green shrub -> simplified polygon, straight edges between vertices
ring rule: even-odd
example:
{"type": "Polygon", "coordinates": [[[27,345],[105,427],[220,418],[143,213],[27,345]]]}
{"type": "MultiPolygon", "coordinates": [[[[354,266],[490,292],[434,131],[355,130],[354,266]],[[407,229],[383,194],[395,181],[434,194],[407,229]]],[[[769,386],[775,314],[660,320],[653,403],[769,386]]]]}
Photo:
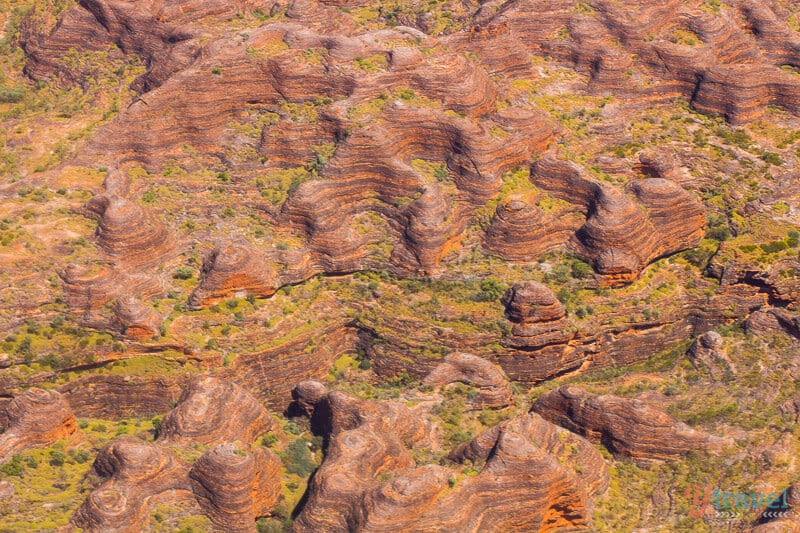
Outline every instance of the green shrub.
{"type": "Polygon", "coordinates": [[[73,454],[75,461],[79,464],[83,464],[89,461],[92,457],[90,453],[86,450],[80,450],[73,454]]]}
{"type": "Polygon", "coordinates": [[[593,272],[592,267],[588,264],[584,262],[579,260],[572,261],[571,270],[572,276],[577,279],[584,279],[592,276],[593,272]]]}
{"type": "Polygon", "coordinates": [[[17,103],[24,99],[25,93],[25,89],[22,87],[15,87],[13,88],[0,88],[0,103],[17,103]]]}
{"type": "Polygon", "coordinates": [[[473,296],[473,300],[477,302],[488,302],[498,300],[505,290],[505,287],[497,280],[491,277],[481,282],[480,291],[473,296]]]}
{"type": "Polygon", "coordinates": [[[769,243],[761,244],[760,247],[764,252],[770,254],[779,252],[788,248],[788,245],[786,241],[774,241],[769,243]]]}
{"type": "Polygon", "coordinates": [[[11,476],[22,477],[24,472],[24,468],[21,459],[19,455],[14,455],[11,460],[0,466],[0,471],[7,476],[11,476]]]}
{"type": "Polygon", "coordinates": [[[261,442],[262,446],[268,447],[272,446],[278,442],[278,438],[272,431],[268,432],[262,437],[261,442]]]}
{"type": "Polygon", "coordinates": [[[187,280],[193,278],[194,273],[193,269],[187,266],[182,266],[177,269],[174,275],[174,279],[187,280]]]}
{"type": "Polygon", "coordinates": [[[59,467],[64,465],[66,459],[66,455],[62,451],[56,450],[51,450],[50,453],[50,458],[49,463],[51,466],[55,466],[59,467]]]}
{"type": "Polygon", "coordinates": [[[783,166],[783,161],[778,154],[771,152],[765,152],[761,157],[763,161],[772,165],[779,166],[783,166]]]}
{"type": "Polygon", "coordinates": [[[731,236],[731,233],[729,228],[727,218],[723,215],[715,214],[708,217],[708,226],[706,232],[706,238],[722,241],[728,240],[731,236]]]}
{"type": "Polygon", "coordinates": [[[270,518],[262,518],[256,522],[257,532],[260,533],[281,533],[285,531],[285,528],[283,523],[277,520],[270,518]]]}
{"type": "Polygon", "coordinates": [[[313,456],[310,450],[308,441],[301,439],[297,439],[288,445],[286,449],[281,454],[281,458],[286,468],[287,473],[298,475],[302,477],[308,477],[316,468],[316,464],[313,456]]]}
{"type": "Polygon", "coordinates": [[[296,422],[290,421],[284,426],[284,430],[289,433],[295,435],[299,435],[303,433],[303,430],[296,422]]]}

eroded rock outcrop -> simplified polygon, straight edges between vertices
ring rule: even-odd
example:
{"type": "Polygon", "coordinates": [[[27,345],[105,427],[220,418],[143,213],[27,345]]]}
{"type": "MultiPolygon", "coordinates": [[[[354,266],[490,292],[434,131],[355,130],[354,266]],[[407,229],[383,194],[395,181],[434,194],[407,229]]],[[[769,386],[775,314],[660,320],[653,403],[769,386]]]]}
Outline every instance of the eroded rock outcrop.
{"type": "Polygon", "coordinates": [[[458,382],[477,387],[477,394],[467,400],[471,409],[496,408],[508,406],[514,397],[510,384],[500,368],[486,360],[471,354],[457,352],[447,355],[442,363],[424,378],[424,383],[439,387],[458,382]]]}
{"type": "Polygon", "coordinates": [[[345,530],[355,526],[365,488],[377,485],[376,476],[397,474],[415,465],[409,450],[414,444],[430,443],[430,427],[403,405],[395,402],[377,403],[362,400],[341,392],[329,392],[319,400],[319,386],[300,384],[293,395],[304,405],[313,407],[311,424],[327,438],[326,458],[311,480],[307,503],[294,524],[297,531],[345,530]],[[310,390],[311,396],[303,395],[310,390]]]}
{"type": "Polygon", "coordinates": [[[117,299],[114,308],[115,315],[123,335],[131,339],[144,339],[151,338],[159,334],[161,325],[163,324],[163,317],[155,310],[145,305],[133,296],[124,296],[117,299]]]}
{"type": "Polygon", "coordinates": [[[169,410],[181,396],[182,388],[189,379],[189,375],[157,376],[141,376],[98,374],[78,378],[60,386],[58,390],[81,417],[111,419],[138,417],[150,417],[169,410]]]}
{"type": "Polygon", "coordinates": [[[713,331],[709,331],[699,336],[693,343],[687,352],[687,356],[695,368],[702,368],[708,371],[713,380],[718,381],[735,376],[735,367],[723,349],[723,339],[719,334],[713,331]]]}
{"type": "Polygon", "coordinates": [[[186,465],[168,448],[133,437],[120,437],[109,443],[98,455],[91,469],[99,476],[109,478],[91,493],[71,518],[73,524],[87,531],[98,532],[103,531],[124,533],[138,531],[148,515],[150,502],[168,494],[171,500],[188,500],[192,495],[186,465]]]}
{"type": "Polygon", "coordinates": [[[149,216],[142,208],[130,200],[114,195],[105,195],[92,199],[86,206],[87,212],[96,216],[98,223],[96,234],[98,246],[111,257],[123,261],[129,266],[137,268],[145,268],[157,265],[163,262],[166,256],[175,252],[170,234],[163,224],[149,216]]]}
{"type": "Polygon", "coordinates": [[[797,315],[780,308],[769,307],[765,307],[752,313],[747,319],[745,323],[745,327],[748,332],[758,336],[767,336],[779,333],[787,334],[796,339],[800,339],[800,315],[797,315]]]}
{"type": "Polygon", "coordinates": [[[620,398],[610,395],[593,395],[577,387],[565,386],[548,393],[538,399],[530,409],[554,423],[602,444],[613,454],[620,457],[629,457],[635,460],[663,460],[676,459],[692,451],[706,451],[725,446],[725,440],[688,427],[662,411],[649,406],[640,400],[620,398]]]}
{"type": "Polygon", "coordinates": [[[189,473],[194,493],[200,505],[218,529],[224,531],[246,532],[253,531],[256,518],[267,514],[277,500],[282,486],[277,481],[280,477],[282,465],[279,458],[272,452],[260,447],[254,449],[250,452],[241,450],[234,444],[223,444],[214,447],[197,460],[189,473]]]}
{"type": "Polygon", "coordinates": [[[258,258],[256,252],[244,245],[231,243],[226,245],[220,245],[211,253],[204,263],[201,282],[191,295],[189,301],[190,306],[194,308],[204,307],[238,295],[252,294],[257,297],[264,297],[271,296],[277,289],[275,275],[271,268],[264,258],[258,258]]]}
{"type": "Polygon", "coordinates": [[[787,532],[794,533],[800,529],[800,486],[793,484],[782,493],[778,501],[762,510],[754,526],[749,533],[782,533],[787,532]]]}
{"type": "Polygon", "coordinates": [[[568,243],[575,252],[593,263],[595,269],[609,285],[618,285],[635,279],[646,265],[656,258],[696,246],[702,237],[705,220],[702,205],[678,185],[662,178],[653,178],[635,181],[628,185],[636,200],[611,185],[588,176],[579,166],[568,161],[545,157],[533,165],[531,179],[535,184],[558,198],[582,207],[587,218],[568,243]]]}
{"type": "Polygon", "coordinates": [[[533,203],[533,198],[510,198],[498,206],[487,229],[484,243],[488,249],[509,260],[516,261],[533,261],[542,254],[563,245],[581,225],[584,219],[577,207],[573,206],[555,213],[546,213],[533,203]]]}
{"type": "Polygon", "coordinates": [[[88,531],[134,532],[141,531],[154,505],[167,502],[189,506],[198,514],[206,514],[218,531],[255,531],[255,518],[270,513],[280,493],[281,460],[272,451],[251,445],[257,436],[272,426],[266,409],[248,394],[237,386],[212,377],[195,377],[187,386],[176,407],[164,417],[155,442],[148,442],[132,436],[121,437],[113,440],[99,453],[92,468],[94,473],[105,480],[93,490],[72,517],[72,524],[88,531]],[[196,449],[200,445],[212,445],[194,464],[180,458],[176,450],[196,449]]]}
{"type": "Polygon", "coordinates": [[[14,454],[28,448],[48,446],[61,439],[71,436],[77,429],[75,417],[72,411],[62,395],[55,391],[32,388],[17,396],[5,406],[6,429],[0,436],[0,463],[7,461],[14,454]]]}
{"type": "Polygon", "coordinates": [[[405,406],[393,402],[373,403],[334,391],[320,398],[321,389],[318,384],[303,383],[295,389],[295,398],[311,411],[312,425],[323,431],[328,440],[325,459],[311,481],[308,500],[293,526],[296,531],[338,530],[381,531],[554,531],[565,528],[582,529],[589,526],[593,498],[604,492],[608,484],[608,473],[602,457],[587,441],[551,424],[535,414],[528,414],[505,422],[478,438],[487,442],[471,459],[487,461],[479,474],[456,481],[453,470],[437,465],[416,466],[409,453],[412,447],[423,445],[429,438],[428,428],[412,415],[405,406]],[[381,477],[395,478],[381,482],[381,477]]]}
{"type": "Polygon", "coordinates": [[[574,336],[567,331],[566,314],[563,306],[549,288],[539,282],[528,281],[516,284],[507,290],[501,300],[506,309],[506,315],[513,324],[511,334],[505,337],[503,341],[506,345],[527,350],[534,350],[550,344],[565,343],[574,336]]]}
{"type": "Polygon", "coordinates": [[[159,432],[159,440],[171,443],[199,442],[204,443],[240,441],[244,443],[250,443],[259,435],[270,429],[272,422],[266,409],[256,400],[237,385],[209,376],[199,376],[189,382],[175,408],[164,417],[159,432]]]}
{"type": "MultiPolygon", "coordinates": [[[[179,248],[169,229],[163,224],[137,204],[112,192],[93,198],[84,206],[82,213],[98,221],[95,237],[102,258],[89,265],[69,264],[59,273],[64,283],[67,303],[74,309],[84,313],[84,322],[97,326],[107,327],[112,325],[101,311],[101,307],[112,300],[119,299],[115,312],[124,329],[128,323],[134,326],[132,330],[133,336],[143,336],[159,320],[128,298],[132,297],[142,301],[161,296],[166,292],[167,282],[160,270],[178,255],[179,248]]],[[[107,189],[125,188],[115,183],[112,177],[106,180],[107,189]]]]}

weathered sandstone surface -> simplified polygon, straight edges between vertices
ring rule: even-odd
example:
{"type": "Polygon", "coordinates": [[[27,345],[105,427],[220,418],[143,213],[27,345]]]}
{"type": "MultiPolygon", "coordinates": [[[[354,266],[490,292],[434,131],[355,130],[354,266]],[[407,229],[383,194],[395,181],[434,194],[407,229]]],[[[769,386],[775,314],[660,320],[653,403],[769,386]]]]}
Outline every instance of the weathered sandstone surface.
{"type": "Polygon", "coordinates": [[[132,436],[115,438],[99,453],[92,467],[94,474],[106,479],[92,491],[72,517],[72,524],[88,531],[139,532],[156,503],[181,503],[195,507],[197,512],[208,516],[217,531],[254,532],[256,517],[268,514],[280,494],[281,462],[275,453],[262,447],[251,448],[250,444],[272,425],[265,408],[238,386],[210,377],[198,377],[190,381],[174,409],[164,417],[155,442],[148,442],[132,436]],[[190,445],[210,445],[208,450],[192,464],[178,457],[175,450],[190,445]]]}
{"type": "Polygon", "coordinates": [[[675,420],[664,412],[649,406],[640,400],[619,398],[609,395],[593,395],[577,387],[569,386],[554,390],[538,399],[531,409],[550,421],[606,446],[613,454],[638,460],[664,460],[675,459],[692,451],[707,450],[724,446],[725,440],[690,428],[684,424],[675,420]]]}
{"type": "Polygon", "coordinates": [[[207,513],[216,527],[223,531],[253,531],[256,517],[268,514],[280,493],[281,462],[273,452],[260,448],[255,448],[250,453],[238,450],[236,444],[223,444],[214,447],[197,460],[189,473],[194,494],[203,510],[207,513]]]}
{"type": "Polygon", "coordinates": [[[175,408],[164,417],[159,433],[159,439],[172,443],[193,442],[207,443],[240,441],[250,443],[259,435],[270,429],[272,423],[267,411],[258,401],[237,385],[213,377],[201,376],[189,382],[175,408]]]}
{"type": "Polygon", "coordinates": [[[445,357],[444,362],[440,364],[429,374],[424,378],[424,383],[439,387],[446,386],[453,383],[463,383],[477,388],[477,394],[469,399],[470,408],[476,409],[505,407],[511,403],[513,395],[510,384],[500,368],[486,360],[468,353],[452,353],[445,357]]]}
{"type": "Polygon", "coordinates": [[[546,346],[550,344],[564,343],[570,340],[572,336],[566,329],[566,314],[563,306],[549,288],[538,282],[529,281],[517,284],[508,289],[501,299],[506,308],[506,315],[513,324],[511,334],[504,341],[507,345],[532,350],[546,346]]]}
{"type": "Polygon", "coordinates": [[[324,393],[324,387],[317,383],[300,383],[295,390],[294,398],[311,416],[312,423],[328,438],[325,459],[311,481],[308,500],[293,526],[296,531],[330,530],[393,531],[554,531],[565,528],[582,529],[590,524],[593,497],[603,493],[608,485],[608,472],[600,455],[587,441],[547,422],[535,414],[527,414],[505,422],[477,438],[483,445],[467,444],[468,452],[461,451],[457,456],[474,461],[487,461],[477,476],[456,480],[452,470],[438,465],[416,466],[410,454],[411,450],[428,442],[431,428],[418,422],[405,406],[395,402],[373,403],[338,392],[324,393]]]}
{"type": "Polygon", "coordinates": [[[4,407],[5,413],[5,430],[0,436],[0,463],[8,460],[16,453],[28,448],[39,447],[45,447],[61,439],[71,436],[77,430],[75,416],[62,395],[55,391],[32,388],[14,398],[4,407]]]}
{"type": "Polygon", "coordinates": [[[712,379],[717,381],[732,378],[735,374],[735,367],[723,349],[723,339],[717,332],[709,331],[699,336],[693,343],[686,354],[694,367],[708,371],[712,379]]]}

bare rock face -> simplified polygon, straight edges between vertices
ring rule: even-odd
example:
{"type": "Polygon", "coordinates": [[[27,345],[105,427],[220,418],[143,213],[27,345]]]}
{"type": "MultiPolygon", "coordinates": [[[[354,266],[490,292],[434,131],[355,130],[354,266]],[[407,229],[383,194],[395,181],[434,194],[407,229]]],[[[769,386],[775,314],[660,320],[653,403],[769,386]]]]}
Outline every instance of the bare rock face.
{"type": "Polygon", "coordinates": [[[270,427],[268,413],[258,402],[237,386],[212,377],[197,377],[189,383],[177,406],[163,420],[158,440],[150,443],[131,436],[114,439],[99,453],[92,468],[96,475],[106,479],[92,491],[72,517],[73,525],[94,532],[134,532],[142,530],[154,506],[158,503],[179,503],[195,508],[197,514],[206,514],[219,531],[254,531],[256,518],[270,512],[280,493],[281,461],[274,453],[262,447],[251,448],[251,444],[258,435],[270,427]],[[211,443],[211,448],[191,465],[179,458],[175,450],[185,446],[211,443]]]}
{"type": "Polygon", "coordinates": [[[82,265],[70,264],[58,273],[64,284],[65,296],[69,307],[89,315],[89,323],[98,323],[104,325],[97,316],[97,312],[102,306],[118,297],[128,295],[134,295],[141,300],[145,300],[162,295],[165,289],[164,282],[145,273],[128,274],[122,270],[114,269],[104,265],[93,267],[82,265]]]}
{"type": "Polygon", "coordinates": [[[186,472],[186,467],[170,449],[154,443],[148,443],[137,438],[128,436],[114,439],[99,453],[92,468],[98,476],[109,478],[93,491],[73,515],[71,523],[87,531],[98,532],[104,531],[124,533],[139,531],[149,512],[149,501],[169,494],[174,499],[191,499],[191,487],[186,472]]]}
{"type": "Polygon", "coordinates": [[[578,209],[570,208],[554,214],[547,214],[533,203],[533,198],[514,197],[498,205],[485,235],[484,242],[486,248],[511,261],[534,261],[539,255],[563,245],[575,233],[582,223],[582,216],[578,209]]]}
{"type": "Polygon", "coordinates": [[[292,396],[293,404],[297,409],[308,417],[312,416],[316,406],[326,399],[328,392],[327,388],[321,382],[308,380],[299,383],[292,389],[292,396]]]}
{"type": "Polygon", "coordinates": [[[704,208],[700,202],[674,181],[663,178],[648,178],[631,182],[628,188],[647,211],[649,219],[657,232],[659,240],[651,253],[656,257],[667,255],[696,246],[702,237],[705,224],[704,208]]]}
{"type": "Polygon", "coordinates": [[[468,403],[471,409],[495,408],[504,407],[511,403],[513,396],[510,384],[500,368],[488,361],[477,356],[465,353],[451,353],[430,373],[424,378],[424,383],[439,387],[459,382],[474,386],[478,389],[476,396],[469,398],[468,403]]]}
{"type": "Polygon", "coordinates": [[[573,336],[566,331],[565,311],[563,306],[549,288],[539,282],[528,281],[516,284],[507,290],[501,300],[506,308],[506,315],[513,324],[511,334],[503,339],[503,343],[508,346],[521,349],[532,350],[551,344],[564,343],[573,336]]]}
{"type": "Polygon", "coordinates": [[[702,237],[705,220],[702,205],[676,184],[662,178],[652,178],[632,182],[629,187],[636,200],[614,187],[591,177],[576,164],[546,156],[534,164],[531,173],[531,181],[558,198],[582,207],[586,218],[569,243],[576,253],[590,261],[608,285],[620,285],[635,279],[646,265],[659,257],[696,246],[702,237]]]}
{"type": "Polygon", "coordinates": [[[531,182],[566,205],[546,215],[528,199],[514,198],[499,205],[486,233],[486,246],[499,255],[510,260],[530,260],[551,249],[564,245],[591,263],[606,285],[615,286],[627,283],[635,279],[646,265],[660,257],[696,246],[702,237],[705,220],[703,206],[675,182],[658,176],[629,182],[626,191],[591,177],[577,164],[546,155],[531,166],[531,182]]]}
{"type": "MultiPolygon", "coordinates": [[[[86,321],[99,326],[106,326],[98,310],[109,301],[131,297],[145,301],[151,298],[161,296],[166,292],[166,282],[158,271],[178,254],[179,248],[170,231],[158,220],[135,203],[114,193],[110,192],[90,200],[83,209],[84,214],[97,220],[98,226],[95,235],[95,240],[104,260],[102,265],[93,267],[77,265],[68,265],[59,273],[64,283],[67,302],[73,309],[80,310],[88,317],[86,321]]],[[[116,309],[117,317],[124,325],[126,320],[144,320],[141,331],[135,326],[131,332],[135,335],[143,334],[157,319],[132,302],[124,302],[116,309]]],[[[121,187],[112,179],[106,182],[107,190],[121,187]]]]}
{"type": "Polygon", "coordinates": [[[428,441],[428,428],[419,422],[404,405],[392,402],[373,403],[334,391],[319,400],[320,387],[305,383],[296,390],[296,400],[312,406],[312,427],[323,429],[328,441],[325,459],[311,480],[308,500],[294,523],[295,531],[516,531],[549,531],[586,528],[590,524],[593,497],[604,493],[608,485],[608,472],[602,457],[589,442],[551,424],[535,414],[528,414],[509,420],[479,436],[480,446],[466,445],[474,452],[456,454],[460,459],[487,460],[484,468],[475,476],[456,481],[453,470],[437,465],[416,466],[409,453],[410,449],[428,441]]]}
{"type": "Polygon", "coordinates": [[[271,296],[277,289],[274,274],[264,259],[259,259],[254,251],[243,244],[232,244],[220,245],[211,253],[204,263],[201,282],[191,295],[189,301],[190,306],[196,309],[208,306],[234,296],[250,294],[259,297],[271,296]]]}
{"type": "MultiPolygon", "coordinates": [[[[406,406],[396,402],[375,403],[362,400],[341,392],[330,392],[315,403],[311,418],[312,424],[327,437],[326,458],[311,480],[308,495],[308,502],[294,524],[297,531],[330,531],[347,530],[360,512],[361,500],[367,487],[377,485],[376,476],[395,474],[415,466],[409,450],[414,443],[429,442],[430,427],[417,418],[406,406]]],[[[311,405],[319,389],[306,384],[294,394],[304,405],[311,405]],[[305,391],[312,391],[312,396],[304,395],[305,391]]]]}
{"type": "Polygon", "coordinates": [[[673,154],[667,151],[656,148],[639,153],[639,161],[638,170],[644,174],[652,178],[660,178],[680,183],[684,176],[677,157],[673,154]]]}
{"type": "Polygon", "coordinates": [[[5,431],[0,436],[0,463],[7,461],[16,453],[27,448],[48,446],[61,439],[68,437],[77,430],[75,417],[66,401],[59,392],[32,388],[13,399],[5,408],[7,423],[5,431]]]}
{"type": "Polygon", "coordinates": [[[748,332],[758,336],[768,335],[778,333],[784,333],[790,335],[796,339],[800,339],[800,316],[788,312],[780,308],[766,307],[756,311],[749,316],[745,323],[745,327],[748,332]]]}
{"type": "Polygon", "coordinates": [[[117,299],[114,307],[114,311],[122,333],[128,338],[137,340],[151,338],[159,334],[160,328],[163,322],[163,317],[155,310],[145,305],[133,296],[124,296],[117,299]]]}
{"type": "Polygon", "coordinates": [[[584,436],[593,441],[602,443],[613,455],[641,460],[665,460],[676,459],[692,451],[711,450],[725,445],[725,440],[690,428],[662,411],[651,407],[636,399],[626,399],[608,395],[596,396],[577,387],[565,386],[545,394],[534,403],[532,410],[551,422],[584,436]]]}
{"type": "Polygon", "coordinates": [[[237,385],[209,376],[202,376],[194,379],[188,384],[175,408],[164,417],[159,433],[159,439],[169,443],[199,442],[203,443],[240,441],[250,443],[259,435],[270,429],[272,422],[266,409],[256,400],[237,385]]]}
{"type": "Polygon", "coordinates": [[[687,352],[687,356],[695,368],[705,368],[710,374],[712,379],[716,381],[722,380],[727,376],[735,376],[735,368],[723,349],[723,341],[721,336],[712,330],[701,335],[696,339],[687,352]]]}
{"type": "Polygon", "coordinates": [[[250,452],[238,449],[235,444],[222,444],[211,449],[196,461],[189,473],[194,493],[200,505],[218,528],[223,531],[249,532],[253,530],[256,517],[262,516],[268,513],[280,494],[280,483],[275,483],[280,476],[282,465],[279,458],[273,452],[259,447],[250,452]]]}
{"type": "Polygon", "coordinates": [[[64,396],[75,411],[85,417],[111,419],[131,417],[149,417],[168,411],[177,401],[187,380],[185,376],[129,376],[100,374],[83,377],[61,385],[57,390],[64,396]]]}
{"type": "Polygon", "coordinates": [[[85,208],[97,216],[98,226],[96,235],[98,244],[109,255],[123,260],[132,266],[140,267],[155,265],[161,262],[163,255],[171,252],[172,245],[170,234],[162,224],[151,217],[138,205],[124,198],[111,194],[92,199],[85,208]]]}

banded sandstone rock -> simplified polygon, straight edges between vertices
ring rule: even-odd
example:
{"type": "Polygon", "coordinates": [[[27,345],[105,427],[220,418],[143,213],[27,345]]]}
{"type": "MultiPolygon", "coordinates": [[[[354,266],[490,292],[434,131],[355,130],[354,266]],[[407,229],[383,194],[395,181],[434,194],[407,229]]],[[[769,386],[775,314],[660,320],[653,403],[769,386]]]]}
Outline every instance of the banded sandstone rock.
{"type": "Polygon", "coordinates": [[[250,452],[240,449],[234,444],[220,444],[208,451],[195,462],[189,474],[195,496],[203,509],[220,531],[243,532],[253,531],[256,518],[267,514],[277,500],[281,489],[280,478],[282,466],[280,459],[272,452],[261,447],[255,448],[250,452]]]}
{"type": "Polygon", "coordinates": [[[485,359],[466,353],[451,353],[445,357],[444,361],[425,377],[424,383],[439,387],[459,382],[477,387],[477,395],[468,399],[470,409],[498,408],[507,406],[512,402],[513,396],[510,384],[500,368],[485,359]]]}
{"type": "Polygon", "coordinates": [[[564,386],[548,393],[538,399],[530,409],[552,422],[604,445],[613,454],[638,460],[665,460],[676,459],[692,451],[707,451],[721,448],[726,444],[725,440],[688,427],[665,413],[638,400],[621,398],[610,395],[596,396],[574,386],[564,386]]]}
{"type": "Polygon", "coordinates": [[[280,493],[281,462],[274,453],[261,447],[250,448],[254,439],[272,425],[268,413],[257,401],[237,386],[211,377],[197,377],[188,384],[177,406],[163,418],[157,441],[149,442],[130,436],[114,439],[97,455],[92,471],[105,480],[93,490],[72,517],[73,525],[91,531],[133,532],[142,530],[157,503],[181,504],[198,514],[207,514],[217,531],[255,531],[255,518],[270,513],[280,493]],[[175,450],[184,452],[206,444],[214,445],[192,464],[180,459],[175,450]]]}
{"type": "Polygon", "coordinates": [[[110,442],[98,455],[92,467],[97,476],[109,478],[93,491],[72,516],[72,524],[91,532],[112,532],[123,533],[139,531],[149,514],[150,507],[160,497],[169,496],[171,500],[191,499],[191,487],[186,472],[186,467],[173,451],[154,443],[149,443],[134,437],[120,437],[110,442]]]}
{"type": "Polygon", "coordinates": [[[416,466],[409,453],[412,448],[424,445],[429,437],[427,428],[418,422],[403,405],[392,402],[374,403],[333,391],[322,397],[320,384],[302,383],[295,390],[295,398],[311,412],[312,426],[323,432],[328,440],[324,461],[311,480],[308,500],[293,525],[294,531],[345,530],[375,531],[554,531],[566,528],[585,529],[590,523],[593,498],[603,493],[608,485],[608,471],[601,456],[587,441],[553,425],[534,414],[527,414],[505,422],[476,439],[486,442],[470,460],[487,460],[478,475],[455,482],[454,471],[439,465],[416,466]],[[573,448],[577,451],[569,455],[565,450],[573,448]],[[567,456],[567,463],[562,463],[558,458],[567,456]]]}
{"type": "Polygon", "coordinates": [[[33,388],[13,398],[5,407],[5,430],[0,436],[0,463],[7,461],[16,453],[31,447],[46,447],[61,439],[69,437],[77,430],[75,416],[65,400],[59,392],[33,388]]]}
{"type": "Polygon", "coordinates": [[[259,258],[255,252],[245,245],[232,243],[218,246],[204,262],[200,285],[192,293],[189,300],[190,306],[195,309],[208,306],[229,298],[251,294],[258,297],[266,297],[272,295],[278,289],[275,285],[275,275],[264,258],[259,258]]]}
{"type": "Polygon", "coordinates": [[[236,385],[210,376],[199,376],[189,382],[175,408],[164,417],[159,432],[159,440],[171,443],[199,442],[204,443],[221,443],[238,441],[249,444],[259,435],[271,428],[272,422],[267,410],[247,392],[236,385]]]}
{"type": "Polygon", "coordinates": [[[159,334],[163,319],[159,313],[153,309],[145,305],[133,296],[123,296],[116,301],[114,309],[115,313],[123,334],[127,337],[133,339],[142,339],[154,337],[159,334]]]}
{"type": "Polygon", "coordinates": [[[506,308],[506,315],[513,324],[511,334],[504,338],[503,343],[508,346],[526,350],[533,350],[551,344],[564,344],[572,338],[572,334],[566,332],[565,309],[549,288],[542,284],[534,281],[528,281],[516,284],[507,290],[501,300],[506,308]]]}
{"type": "Polygon", "coordinates": [[[648,263],[660,257],[696,246],[702,237],[705,218],[701,204],[676,184],[661,178],[653,178],[632,182],[630,187],[638,202],[614,187],[590,177],[576,164],[547,156],[533,165],[531,179],[535,184],[559,198],[581,207],[587,217],[568,244],[577,253],[593,263],[595,269],[609,285],[617,285],[634,280],[648,263]]]}

